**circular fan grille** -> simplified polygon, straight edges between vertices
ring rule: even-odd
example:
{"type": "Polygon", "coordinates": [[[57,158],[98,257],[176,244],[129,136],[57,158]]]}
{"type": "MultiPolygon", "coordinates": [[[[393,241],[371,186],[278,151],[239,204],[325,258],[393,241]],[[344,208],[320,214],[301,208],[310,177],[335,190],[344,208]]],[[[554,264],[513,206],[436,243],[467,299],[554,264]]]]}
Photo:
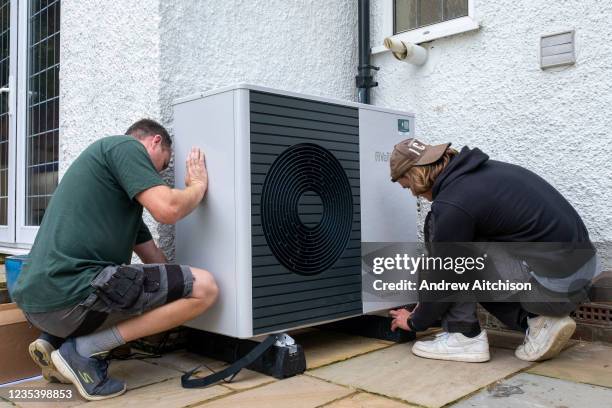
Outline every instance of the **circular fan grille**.
{"type": "Polygon", "coordinates": [[[270,167],[263,184],[261,199],[261,210],[262,226],[266,240],[272,252],[281,264],[296,273],[306,275],[318,274],[332,266],[345,250],[352,229],[353,213],[353,204],[351,186],[341,164],[329,151],[317,145],[306,143],[292,146],[279,155],[270,167]]]}

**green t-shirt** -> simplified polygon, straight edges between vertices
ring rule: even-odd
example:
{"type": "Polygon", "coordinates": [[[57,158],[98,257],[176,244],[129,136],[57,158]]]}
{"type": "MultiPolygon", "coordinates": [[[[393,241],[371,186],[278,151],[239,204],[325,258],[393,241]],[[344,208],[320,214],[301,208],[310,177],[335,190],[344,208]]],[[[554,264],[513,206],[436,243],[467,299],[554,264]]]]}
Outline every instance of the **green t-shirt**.
{"type": "Polygon", "coordinates": [[[66,172],[51,199],[29,256],[20,275],[13,293],[13,298],[23,310],[32,313],[53,311],[73,306],[84,300],[93,290],[89,283],[105,266],[130,263],[134,245],[151,240],[151,234],[142,220],[143,208],[134,197],[144,190],[165,183],[156,170],[144,146],[132,136],[111,136],[98,140],[83,151],[66,172]]]}

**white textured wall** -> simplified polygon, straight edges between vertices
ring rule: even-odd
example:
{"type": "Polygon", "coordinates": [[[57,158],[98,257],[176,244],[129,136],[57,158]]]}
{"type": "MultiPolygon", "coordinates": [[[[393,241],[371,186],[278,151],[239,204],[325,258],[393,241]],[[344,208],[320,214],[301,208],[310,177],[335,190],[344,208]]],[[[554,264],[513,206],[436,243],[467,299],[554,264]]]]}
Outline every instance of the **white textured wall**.
{"type": "MultiPolygon", "coordinates": [[[[478,31],[437,40],[428,44],[429,60],[425,66],[418,68],[396,61],[388,52],[374,56],[373,63],[382,67],[376,79],[380,85],[373,93],[373,103],[412,110],[417,113],[416,131],[419,138],[432,143],[452,141],[455,147],[463,146],[478,147],[495,159],[512,162],[531,169],[545,178],[567,197],[583,218],[594,241],[607,243],[608,252],[612,242],[612,48],[609,41],[612,36],[612,3],[593,0],[571,0],[554,2],[545,0],[476,1],[476,9],[482,28],[478,31]],[[538,51],[540,35],[570,28],[576,28],[577,65],[543,71],[539,69],[538,51]]],[[[372,46],[382,45],[381,0],[372,0],[372,46]]],[[[612,259],[607,258],[605,266],[612,269],[612,259]]]]}
{"type": "MultiPolygon", "coordinates": [[[[61,166],[63,172],[73,159],[92,141],[107,134],[122,132],[134,120],[143,116],[159,119],[172,130],[172,100],[178,97],[239,82],[249,82],[296,91],[347,99],[355,99],[354,79],[357,62],[357,10],[355,1],[296,0],[214,0],[81,1],[62,1],[61,146],[61,166]]],[[[152,231],[168,255],[173,256],[171,226],[152,226],[152,231]]],[[[207,132],[205,123],[194,132],[207,132]]]]}
{"type": "MultiPolygon", "coordinates": [[[[352,0],[337,1],[313,0],[286,1],[282,0],[183,1],[161,0],[161,69],[162,73],[161,106],[164,123],[172,129],[172,112],[171,101],[175,98],[240,82],[246,82],[295,91],[353,100],[355,93],[354,80],[357,62],[357,8],[352,0]]],[[[208,130],[204,121],[201,128],[193,131],[203,133],[208,130]]],[[[177,162],[182,164],[185,158],[177,158],[177,162]]],[[[169,240],[173,234],[169,233],[165,235],[169,240]]]]}
{"type": "MultiPolygon", "coordinates": [[[[611,24],[612,5],[594,0],[553,2],[541,0],[476,2],[481,30],[428,43],[431,58],[421,69],[397,62],[388,54],[375,55],[373,63],[382,67],[376,78],[381,85],[373,91],[373,103],[417,112],[417,135],[428,142],[453,141],[455,146],[478,146],[494,158],[523,165],[544,176],[574,204],[589,228],[593,241],[612,243],[612,172],[609,157],[611,146],[612,67],[611,24]],[[538,35],[574,27],[577,31],[577,65],[572,67],[541,71],[538,64],[538,35]]],[[[349,99],[355,98],[354,79],[357,61],[357,0],[332,1],[318,0],[239,0],[223,1],[173,0],[81,1],[67,0],[62,2],[61,106],[60,117],[62,173],[83,148],[98,137],[123,131],[133,120],[145,116],[157,118],[172,129],[172,109],[170,103],[174,98],[239,82],[249,82],[296,91],[349,99]]],[[[373,45],[381,44],[381,0],[372,0],[373,45]]],[[[151,228],[168,254],[172,256],[172,227],[151,228]]]]}
{"type": "MultiPolygon", "coordinates": [[[[119,2],[112,0],[64,0],[61,4],[60,139],[60,174],[64,173],[72,161],[94,140],[109,135],[123,134],[130,124],[141,117],[161,118],[160,95],[160,21],[158,0],[123,0],[119,2]]],[[[155,238],[159,236],[158,229],[148,213],[145,217],[155,238]]]]}

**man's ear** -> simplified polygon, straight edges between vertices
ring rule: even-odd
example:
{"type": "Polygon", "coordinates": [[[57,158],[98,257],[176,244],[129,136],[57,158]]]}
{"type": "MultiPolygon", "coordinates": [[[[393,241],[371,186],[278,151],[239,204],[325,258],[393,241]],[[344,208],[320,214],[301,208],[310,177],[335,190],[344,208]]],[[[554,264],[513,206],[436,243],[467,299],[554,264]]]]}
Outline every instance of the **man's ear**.
{"type": "Polygon", "coordinates": [[[156,144],[162,145],[161,144],[163,139],[162,139],[161,135],[155,134],[157,135],[154,135],[153,143],[156,144]]]}

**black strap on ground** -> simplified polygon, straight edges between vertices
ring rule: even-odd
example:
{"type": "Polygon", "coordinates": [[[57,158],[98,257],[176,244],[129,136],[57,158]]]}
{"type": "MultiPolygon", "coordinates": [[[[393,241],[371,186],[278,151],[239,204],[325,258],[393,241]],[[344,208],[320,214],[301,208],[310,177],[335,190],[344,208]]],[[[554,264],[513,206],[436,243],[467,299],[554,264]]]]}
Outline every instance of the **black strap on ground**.
{"type": "Polygon", "coordinates": [[[197,371],[198,367],[188,372],[181,377],[181,383],[184,388],[198,388],[205,387],[225,379],[229,377],[233,377],[239,373],[242,369],[250,365],[263,355],[266,351],[272,347],[278,339],[278,335],[274,334],[269,336],[255,347],[251,351],[228,367],[218,372],[211,374],[206,377],[202,378],[191,379],[190,377],[197,371]]]}

